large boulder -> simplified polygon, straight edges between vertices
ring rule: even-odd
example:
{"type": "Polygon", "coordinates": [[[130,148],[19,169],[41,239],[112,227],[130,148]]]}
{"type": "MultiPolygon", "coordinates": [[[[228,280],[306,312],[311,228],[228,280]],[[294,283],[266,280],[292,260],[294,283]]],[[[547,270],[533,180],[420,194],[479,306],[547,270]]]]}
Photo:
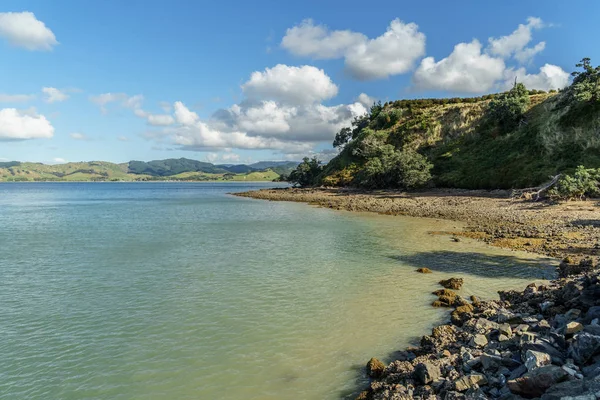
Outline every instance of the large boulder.
{"type": "Polygon", "coordinates": [[[551,357],[546,353],[531,350],[527,350],[525,354],[525,364],[529,372],[530,371],[539,368],[545,365],[551,364],[551,357]]]}
{"type": "Polygon", "coordinates": [[[576,334],[569,349],[569,356],[578,364],[583,365],[590,359],[600,351],[600,336],[595,335],[585,332],[576,334]]]}
{"type": "Polygon", "coordinates": [[[381,361],[376,358],[372,357],[369,361],[366,366],[366,371],[368,376],[372,378],[378,378],[382,376],[384,371],[385,371],[386,366],[381,361]]]}
{"type": "Polygon", "coordinates": [[[478,373],[472,373],[472,374],[464,376],[455,381],[455,389],[460,392],[463,392],[474,387],[475,385],[479,386],[487,384],[487,379],[484,374],[478,373]]]}
{"type": "Polygon", "coordinates": [[[457,290],[461,289],[462,286],[464,282],[464,278],[448,278],[450,279],[442,280],[439,282],[444,288],[449,289],[457,290]]]}
{"type": "Polygon", "coordinates": [[[439,367],[430,362],[424,362],[416,365],[413,373],[416,380],[422,384],[426,385],[440,378],[441,374],[439,367]]]}
{"type": "Polygon", "coordinates": [[[540,397],[551,387],[556,384],[563,381],[567,378],[568,373],[558,366],[552,365],[546,365],[529,372],[520,377],[513,380],[509,380],[507,384],[512,393],[527,397],[540,397]]]}

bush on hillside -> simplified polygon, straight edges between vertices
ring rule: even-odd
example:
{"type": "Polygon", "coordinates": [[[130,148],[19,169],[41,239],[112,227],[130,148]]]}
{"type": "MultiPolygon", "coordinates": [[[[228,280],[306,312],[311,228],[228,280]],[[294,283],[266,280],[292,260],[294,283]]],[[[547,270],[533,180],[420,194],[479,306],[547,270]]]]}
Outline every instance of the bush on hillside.
{"type": "Polygon", "coordinates": [[[288,181],[296,186],[304,187],[309,186],[313,186],[317,184],[317,179],[318,175],[322,172],[322,168],[316,156],[311,159],[305,157],[301,163],[292,171],[288,177],[288,181]]]}
{"type": "Polygon", "coordinates": [[[583,58],[580,63],[576,64],[576,67],[582,68],[584,70],[571,73],[574,77],[572,85],[573,96],[579,101],[586,102],[600,102],[600,65],[594,68],[591,64],[591,58],[583,58]]]}
{"type": "Polygon", "coordinates": [[[549,190],[548,194],[550,198],[560,200],[581,199],[585,197],[595,197],[600,196],[600,169],[588,169],[580,165],[572,175],[565,175],[561,177],[555,186],[549,190]]]}
{"type": "Polygon", "coordinates": [[[501,130],[506,133],[518,127],[530,103],[529,93],[525,86],[521,83],[516,83],[510,91],[500,94],[489,103],[489,118],[500,126],[501,130]]]}
{"type": "Polygon", "coordinates": [[[370,136],[364,140],[357,152],[361,156],[368,160],[356,175],[353,183],[359,186],[371,189],[386,188],[412,189],[424,186],[430,181],[432,165],[424,156],[411,149],[398,150],[392,145],[378,141],[376,137],[370,136]]]}

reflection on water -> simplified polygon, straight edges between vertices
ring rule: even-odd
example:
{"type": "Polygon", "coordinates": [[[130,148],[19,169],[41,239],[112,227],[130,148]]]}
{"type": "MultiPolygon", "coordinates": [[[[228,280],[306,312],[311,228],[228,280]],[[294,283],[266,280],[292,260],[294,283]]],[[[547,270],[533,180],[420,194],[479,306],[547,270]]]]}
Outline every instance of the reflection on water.
{"type": "Polygon", "coordinates": [[[345,213],[298,204],[270,202],[238,198],[225,194],[261,186],[244,184],[176,183],[92,184],[0,184],[0,330],[3,339],[0,343],[0,398],[129,399],[337,399],[364,385],[361,369],[370,356],[384,357],[414,341],[447,315],[443,310],[429,307],[440,279],[459,274],[466,279],[463,292],[489,298],[498,290],[518,287],[549,275],[549,261],[523,253],[508,252],[466,240],[456,244],[447,237],[428,235],[429,230],[450,230],[458,225],[454,222],[345,213]],[[434,273],[426,276],[413,271],[427,265],[434,273]]]}

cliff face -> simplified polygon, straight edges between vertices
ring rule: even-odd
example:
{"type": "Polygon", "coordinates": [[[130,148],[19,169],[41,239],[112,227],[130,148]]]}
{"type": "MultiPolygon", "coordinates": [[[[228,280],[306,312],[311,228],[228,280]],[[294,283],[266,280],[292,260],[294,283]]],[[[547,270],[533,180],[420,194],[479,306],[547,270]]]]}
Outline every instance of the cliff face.
{"type": "Polygon", "coordinates": [[[354,177],[367,162],[356,150],[366,140],[377,140],[400,149],[413,149],[426,156],[433,165],[433,183],[438,186],[477,189],[511,188],[533,186],[548,180],[550,176],[584,165],[590,168],[600,168],[600,106],[575,107],[565,102],[563,94],[544,93],[529,95],[530,103],[518,126],[507,132],[489,115],[489,96],[454,103],[443,100],[418,100],[387,103],[379,115],[329,163],[322,176],[322,184],[332,186],[352,185],[354,177]]]}

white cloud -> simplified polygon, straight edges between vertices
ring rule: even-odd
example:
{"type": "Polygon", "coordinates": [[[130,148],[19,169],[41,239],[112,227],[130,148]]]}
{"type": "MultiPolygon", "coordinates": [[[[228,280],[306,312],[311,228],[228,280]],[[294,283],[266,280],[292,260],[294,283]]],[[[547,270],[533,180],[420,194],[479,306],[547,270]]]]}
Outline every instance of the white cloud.
{"type": "Polygon", "coordinates": [[[425,35],[418,30],[418,26],[412,22],[407,24],[396,18],[383,35],[351,48],[346,56],[345,62],[348,72],[354,77],[360,80],[380,79],[410,71],[417,60],[425,54],[425,35]]]}
{"type": "Polygon", "coordinates": [[[357,98],[356,100],[368,109],[369,108],[377,101],[374,97],[369,96],[365,93],[361,93],[357,98]]]}
{"type": "Polygon", "coordinates": [[[0,109],[0,140],[20,140],[42,138],[49,138],[53,137],[54,129],[50,122],[42,115],[36,114],[34,110],[20,111],[14,108],[0,109]]]}
{"type": "Polygon", "coordinates": [[[522,63],[526,63],[532,59],[534,55],[542,51],[545,47],[545,42],[541,42],[532,47],[525,47],[532,41],[532,30],[541,28],[545,25],[540,18],[533,17],[529,17],[526,25],[520,24],[516,30],[509,35],[498,38],[488,38],[489,44],[487,50],[490,54],[504,58],[513,57],[522,63]]]}
{"type": "Polygon", "coordinates": [[[504,89],[509,89],[514,83],[515,78],[529,89],[546,90],[557,89],[561,89],[565,87],[569,84],[570,74],[557,65],[546,64],[541,67],[539,73],[535,74],[527,74],[525,68],[520,68],[516,70],[509,69],[505,73],[505,78],[504,89]]]}
{"type": "Polygon", "coordinates": [[[65,92],[53,87],[44,87],[43,86],[42,91],[46,96],[44,99],[45,102],[50,103],[61,102],[66,100],[70,97],[65,92]]]}
{"type": "Polygon", "coordinates": [[[178,123],[185,126],[189,126],[193,124],[200,119],[196,112],[190,111],[182,102],[178,101],[174,103],[174,108],[175,118],[178,123]]]}
{"type": "Polygon", "coordinates": [[[305,104],[312,103],[328,99],[336,96],[338,92],[338,88],[325,73],[322,69],[311,66],[296,67],[279,64],[272,68],[266,68],[263,72],[257,71],[252,73],[250,79],[242,85],[243,93],[250,99],[256,99],[261,100],[265,99],[279,101],[286,103],[299,104],[305,104]]]}
{"type": "Polygon", "coordinates": [[[413,77],[413,83],[417,89],[428,89],[475,93],[485,92],[493,88],[497,81],[503,78],[505,67],[504,61],[500,58],[495,58],[481,52],[482,47],[478,40],[474,40],[470,43],[460,43],[455,46],[453,52],[447,57],[437,62],[433,57],[428,57],[422,60],[413,77]]]}
{"type": "Polygon", "coordinates": [[[54,34],[43,22],[38,20],[32,12],[5,12],[0,14],[0,37],[4,37],[11,45],[24,48],[28,50],[44,50],[48,51],[58,44],[54,34]]]}
{"type": "Polygon", "coordinates": [[[282,39],[281,46],[292,53],[299,56],[312,57],[318,59],[331,59],[343,57],[350,48],[368,40],[365,35],[347,30],[342,30],[330,31],[325,25],[315,25],[311,19],[305,19],[300,25],[287,29],[286,34],[282,39]]]}
{"type": "Polygon", "coordinates": [[[67,162],[64,158],[56,157],[57,158],[53,158],[52,162],[58,164],[63,164],[67,162]]]}
{"type": "Polygon", "coordinates": [[[385,33],[375,39],[369,39],[364,34],[345,30],[330,31],[325,25],[315,25],[311,19],[303,21],[300,25],[288,29],[280,45],[295,55],[312,57],[319,59],[331,59],[344,57],[347,70],[352,77],[361,80],[379,79],[408,72],[417,60],[424,55],[426,36],[419,31],[417,25],[413,23],[405,23],[399,19],[393,20],[385,33]]]}
{"type": "Polygon", "coordinates": [[[211,151],[229,149],[269,149],[278,150],[284,153],[307,153],[318,143],[329,142],[342,127],[349,125],[354,118],[367,112],[365,106],[359,102],[346,105],[325,106],[319,102],[337,95],[337,87],[323,71],[310,66],[294,67],[283,65],[277,66],[253,73],[250,79],[241,86],[246,97],[243,101],[228,108],[219,110],[209,119],[203,120],[180,100],[173,104],[173,125],[157,130],[149,130],[144,135],[148,140],[175,145],[184,150],[203,151],[211,151]]]}
{"type": "Polygon", "coordinates": [[[13,95],[0,93],[0,102],[5,103],[14,103],[27,102],[33,100],[35,97],[35,95],[17,94],[13,95]]]}
{"type": "Polygon", "coordinates": [[[150,114],[148,115],[147,116],[147,120],[150,125],[157,126],[166,126],[171,125],[175,122],[174,118],[170,115],[166,114],[150,114]]]}
{"type": "Polygon", "coordinates": [[[554,88],[562,88],[568,84],[569,74],[557,66],[547,64],[541,68],[538,74],[527,74],[525,68],[506,67],[505,61],[513,58],[523,64],[531,61],[534,55],[542,51],[545,47],[545,42],[540,42],[531,48],[526,46],[531,42],[533,29],[539,29],[546,25],[540,18],[529,17],[526,25],[522,24],[513,32],[509,35],[498,38],[488,38],[489,45],[484,51],[479,41],[474,39],[471,43],[460,43],[455,46],[453,52],[447,57],[438,62],[432,57],[424,58],[412,78],[415,88],[425,90],[429,89],[473,93],[481,93],[493,90],[505,90],[512,86],[515,76],[530,89],[539,89],[546,90],[554,88]]]}
{"type": "Polygon", "coordinates": [[[87,140],[89,139],[88,136],[82,133],[75,132],[70,134],[70,137],[75,140],[87,140]]]}
{"type": "Polygon", "coordinates": [[[128,141],[129,139],[128,137],[124,136],[119,136],[118,135],[117,140],[124,142],[128,141]]]}

